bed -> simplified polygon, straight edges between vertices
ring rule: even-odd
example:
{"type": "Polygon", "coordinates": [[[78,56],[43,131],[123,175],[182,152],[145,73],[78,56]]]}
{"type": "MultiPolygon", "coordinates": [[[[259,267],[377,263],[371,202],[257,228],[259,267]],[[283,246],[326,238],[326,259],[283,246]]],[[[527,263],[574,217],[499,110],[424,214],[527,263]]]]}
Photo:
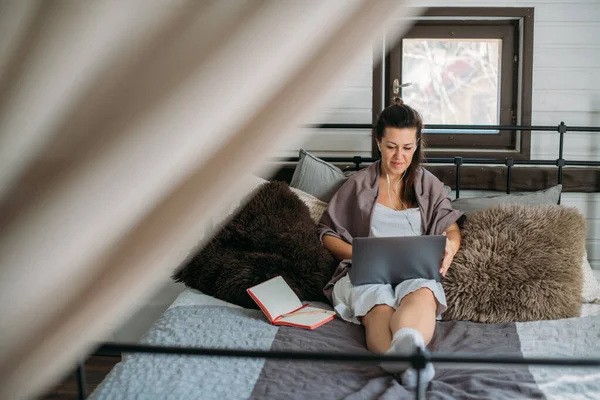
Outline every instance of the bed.
{"type": "MultiPolygon", "coordinates": [[[[375,363],[281,360],[276,359],[127,353],[91,395],[91,399],[259,399],[264,398],[317,399],[413,399],[416,393],[403,387],[395,376],[386,372],[375,363]]],[[[259,350],[273,352],[281,351],[367,355],[363,328],[337,318],[314,330],[271,325],[262,311],[237,305],[198,290],[188,288],[181,293],[174,302],[142,338],[140,343],[149,345],[202,348],[259,350]]],[[[461,320],[439,321],[429,349],[432,354],[461,354],[485,357],[506,356],[518,359],[551,358],[600,359],[600,270],[594,277],[584,254],[583,274],[585,297],[579,316],[521,322],[486,323],[461,320]]],[[[436,365],[436,377],[425,389],[426,399],[600,399],[600,367],[564,367],[524,365],[494,366],[485,364],[469,366],[440,363],[436,365]]],[[[317,221],[326,202],[305,193],[321,194],[328,193],[344,179],[343,174],[305,172],[310,175],[329,176],[329,187],[302,187],[296,174],[310,155],[301,153],[300,161],[290,185],[307,206],[312,220],[317,221]]],[[[547,191],[518,198],[527,204],[545,201],[555,204],[560,197],[560,191],[551,195],[547,191]]],[[[496,197],[491,200],[483,200],[487,208],[506,200],[496,197]]],[[[312,301],[313,306],[331,309],[328,304],[312,301]]],[[[215,269],[226,269],[228,265],[216,265],[215,269]]],[[[324,165],[320,160],[315,160],[319,169],[324,165]]]]}
{"type": "MultiPolygon", "coordinates": [[[[414,398],[414,393],[401,386],[395,378],[374,364],[326,363],[293,361],[169,355],[126,354],[92,395],[91,399],[244,399],[248,398],[333,399],[363,399],[414,398]]],[[[243,308],[203,294],[193,289],[185,289],[141,340],[144,344],[236,349],[366,353],[363,328],[337,319],[313,330],[272,326],[261,311],[243,308]]],[[[460,321],[439,322],[430,348],[432,352],[451,353],[459,352],[480,355],[512,355],[518,357],[600,357],[600,304],[585,304],[581,318],[520,323],[486,324],[460,321]]],[[[600,368],[516,367],[504,368],[480,367],[473,369],[436,365],[436,378],[426,389],[427,399],[520,399],[524,398],[563,399],[600,398],[600,368]]],[[[326,304],[315,304],[327,308],[326,304]]]]}

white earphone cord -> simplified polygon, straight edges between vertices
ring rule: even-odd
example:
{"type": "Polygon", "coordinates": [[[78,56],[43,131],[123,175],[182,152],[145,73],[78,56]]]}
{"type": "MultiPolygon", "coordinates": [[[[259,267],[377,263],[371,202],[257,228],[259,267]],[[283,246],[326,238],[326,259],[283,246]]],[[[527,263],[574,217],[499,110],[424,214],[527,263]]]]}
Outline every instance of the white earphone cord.
{"type": "MultiPolygon", "coordinates": [[[[385,166],[382,161],[383,168],[386,173],[386,177],[388,185],[388,200],[393,209],[397,211],[401,211],[396,208],[393,204],[391,200],[390,191],[391,191],[389,175],[385,166]]],[[[396,190],[394,190],[394,194],[398,199],[402,206],[407,211],[408,209],[400,197],[398,193],[397,187],[404,177],[407,171],[406,169],[402,176],[396,184],[396,190]]],[[[409,217],[408,217],[407,213],[404,213],[406,219],[408,223],[413,234],[417,236],[421,234],[416,233],[412,224],[409,217]]]]}

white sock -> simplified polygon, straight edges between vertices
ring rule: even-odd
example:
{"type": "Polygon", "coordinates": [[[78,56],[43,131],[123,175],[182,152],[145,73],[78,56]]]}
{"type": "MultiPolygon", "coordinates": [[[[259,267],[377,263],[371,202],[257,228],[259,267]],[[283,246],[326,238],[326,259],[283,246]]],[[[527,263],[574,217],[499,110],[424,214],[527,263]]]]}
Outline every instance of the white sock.
{"type": "MultiPolygon", "coordinates": [[[[417,384],[417,370],[413,368],[408,368],[402,375],[401,381],[403,385],[409,388],[416,388],[417,384]]],[[[426,385],[433,379],[435,375],[435,371],[433,366],[431,363],[427,363],[424,370],[421,371],[421,384],[426,385]]]]}
{"type": "MultiPolygon", "coordinates": [[[[420,332],[411,328],[400,328],[393,336],[390,349],[384,354],[391,355],[409,355],[413,354],[417,347],[424,344],[424,340],[420,332]]],[[[389,363],[382,363],[380,367],[391,373],[395,373],[402,372],[408,369],[410,365],[408,362],[391,362],[389,363]]]]}
{"type": "MultiPolygon", "coordinates": [[[[420,332],[411,328],[402,328],[393,335],[391,347],[385,354],[402,355],[412,355],[418,348],[425,349],[424,338],[420,332]]],[[[409,368],[409,363],[401,362],[395,362],[393,363],[383,363],[380,367],[391,373],[404,372],[402,376],[402,384],[408,387],[416,387],[416,370],[409,368]]],[[[425,384],[432,380],[435,374],[435,371],[432,364],[428,363],[426,367],[422,372],[421,378],[421,382],[425,384]]]]}
{"type": "Polygon", "coordinates": [[[401,328],[394,334],[392,339],[390,351],[392,351],[396,354],[411,354],[419,347],[424,348],[425,346],[424,339],[421,333],[417,330],[410,328],[401,328]]]}

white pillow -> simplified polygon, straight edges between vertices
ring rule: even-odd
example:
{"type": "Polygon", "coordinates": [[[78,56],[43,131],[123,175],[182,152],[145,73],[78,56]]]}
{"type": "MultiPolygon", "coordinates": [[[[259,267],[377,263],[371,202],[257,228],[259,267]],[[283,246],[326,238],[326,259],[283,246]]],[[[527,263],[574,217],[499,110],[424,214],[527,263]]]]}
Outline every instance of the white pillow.
{"type": "Polygon", "coordinates": [[[290,187],[291,191],[295,193],[307,206],[309,210],[311,217],[316,224],[318,224],[320,219],[328,204],[325,202],[301,190],[296,188],[290,187]]]}
{"type": "Polygon", "coordinates": [[[596,278],[587,258],[587,253],[585,250],[582,262],[583,287],[582,296],[584,303],[600,303],[600,284],[596,278]]]}

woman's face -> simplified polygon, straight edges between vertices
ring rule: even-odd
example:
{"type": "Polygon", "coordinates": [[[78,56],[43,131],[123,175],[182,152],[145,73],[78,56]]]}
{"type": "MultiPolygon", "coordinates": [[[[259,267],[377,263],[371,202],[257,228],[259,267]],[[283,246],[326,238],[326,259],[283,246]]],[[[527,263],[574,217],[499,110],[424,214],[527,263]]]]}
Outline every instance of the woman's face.
{"type": "Polygon", "coordinates": [[[417,148],[416,138],[417,132],[416,128],[392,128],[385,128],[383,137],[380,143],[380,147],[382,156],[382,160],[388,173],[394,175],[400,175],[404,173],[411,163],[413,156],[417,148]]]}

